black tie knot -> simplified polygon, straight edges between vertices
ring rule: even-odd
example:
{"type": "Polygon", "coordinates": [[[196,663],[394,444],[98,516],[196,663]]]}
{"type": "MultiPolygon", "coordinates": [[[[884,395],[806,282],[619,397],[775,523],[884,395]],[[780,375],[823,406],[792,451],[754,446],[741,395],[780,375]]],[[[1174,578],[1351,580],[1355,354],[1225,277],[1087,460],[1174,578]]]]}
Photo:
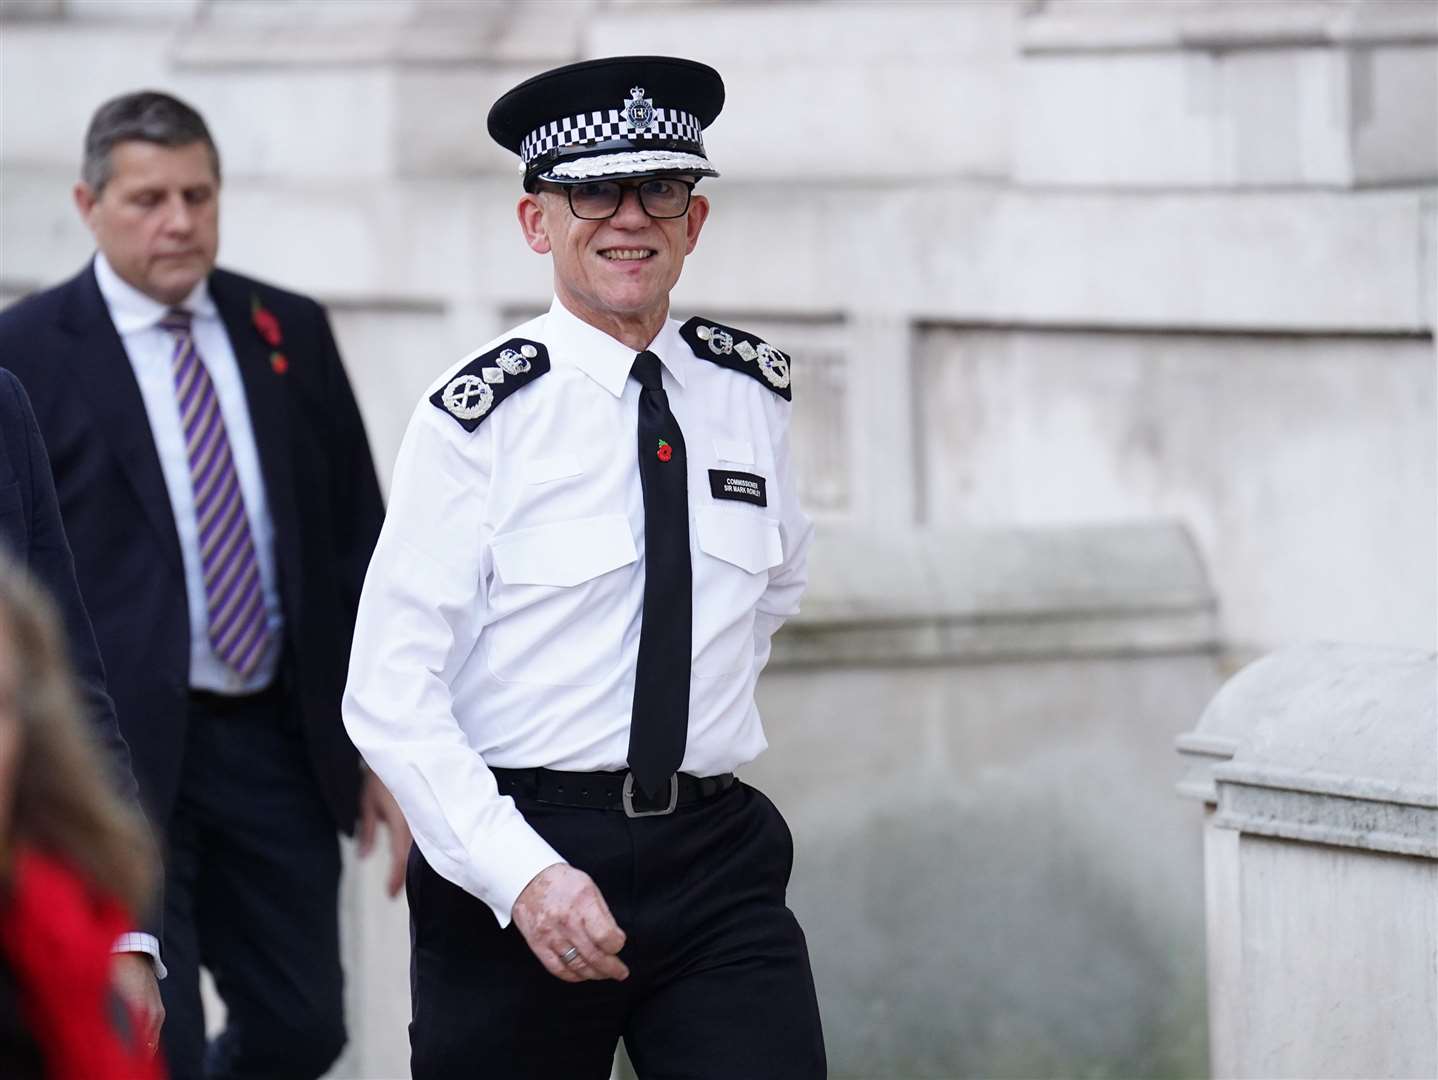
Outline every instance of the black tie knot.
{"type": "Polygon", "coordinates": [[[189,335],[192,327],[192,314],[184,309],[172,308],[162,317],[159,323],[160,328],[172,334],[181,335],[189,335]]]}
{"type": "Polygon", "coordinates": [[[647,350],[638,354],[632,365],[631,374],[641,385],[646,390],[662,390],[662,384],[660,364],[659,358],[653,353],[647,350]]]}

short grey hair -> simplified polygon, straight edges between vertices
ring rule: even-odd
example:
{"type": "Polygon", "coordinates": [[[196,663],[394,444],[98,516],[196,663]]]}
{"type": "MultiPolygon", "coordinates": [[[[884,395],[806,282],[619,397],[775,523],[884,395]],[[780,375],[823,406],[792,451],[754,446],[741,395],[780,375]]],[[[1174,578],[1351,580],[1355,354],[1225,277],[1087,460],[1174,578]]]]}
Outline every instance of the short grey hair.
{"type": "Polygon", "coordinates": [[[220,180],[220,161],[218,151],[203,118],[198,111],[179,99],[159,91],[139,91],[117,97],[102,104],[92,118],[85,137],[81,178],[97,196],[113,176],[112,150],[117,144],[127,141],[142,141],[168,147],[180,147],[202,142],[207,147],[216,181],[220,180]]]}

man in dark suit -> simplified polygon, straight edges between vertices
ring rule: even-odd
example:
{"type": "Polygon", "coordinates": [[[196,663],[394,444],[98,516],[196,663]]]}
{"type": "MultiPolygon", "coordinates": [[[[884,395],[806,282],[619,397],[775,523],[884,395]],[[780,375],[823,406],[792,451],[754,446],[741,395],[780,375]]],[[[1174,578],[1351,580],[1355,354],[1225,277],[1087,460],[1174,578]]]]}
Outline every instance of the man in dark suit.
{"type": "MultiPolygon", "coordinates": [[[[138,804],[138,788],[132,770],[129,749],[119,729],[90,619],[80,596],[71,552],[64,532],[48,458],[29,400],[14,374],[0,366],[0,550],[7,550],[44,587],[62,619],[78,688],[119,792],[130,803],[138,804]]],[[[159,971],[158,925],[123,935],[116,945],[113,980],[144,1022],[146,1043],[153,1050],[165,1015],[156,979],[159,971]]]]}
{"type": "Polygon", "coordinates": [[[70,281],[0,312],[0,354],[29,391],[48,448],[65,525],[143,800],[167,841],[163,1044],[174,1076],[319,1076],[345,1043],[336,904],[340,865],[336,828],[349,831],[359,817],[363,850],[383,819],[391,838],[391,893],[401,884],[409,834],[387,790],[362,769],[340,723],[339,709],[358,594],[383,512],[368,442],[324,312],[314,301],[213,267],[218,245],[219,157],[202,117],[172,96],[145,91],[108,101],[91,120],[75,201],[98,244],[95,259],[70,281]],[[227,1027],[207,1048],[197,979],[203,963],[227,1006],[227,1027]]]}

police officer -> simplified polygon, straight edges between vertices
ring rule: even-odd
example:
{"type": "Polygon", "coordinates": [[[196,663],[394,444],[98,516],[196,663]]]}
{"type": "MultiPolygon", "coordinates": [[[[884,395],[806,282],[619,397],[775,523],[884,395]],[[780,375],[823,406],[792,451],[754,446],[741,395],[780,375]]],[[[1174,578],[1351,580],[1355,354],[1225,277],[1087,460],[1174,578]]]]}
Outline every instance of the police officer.
{"type": "Polygon", "coordinates": [[[526,243],[553,263],[554,300],[547,313],[504,334],[445,373],[413,413],[395,466],[389,514],[366,578],[343,712],[352,739],[401,804],[417,842],[407,876],[412,923],[413,1075],[605,1078],[621,1036],[640,1075],[800,1080],[826,1073],[820,1023],[804,937],[784,899],[794,852],[787,826],[768,798],[733,775],[767,746],[753,693],[776,629],[798,609],[812,525],[798,506],[789,452],[789,358],[756,336],[707,318],[669,319],[669,295],[711,212],[694,187],[713,170],[701,134],[723,106],[723,81],[709,66],[666,57],[619,57],[579,63],[541,74],[503,95],[489,114],[490,134],[522,159],[524,193],[516,210],[526,243]]]}

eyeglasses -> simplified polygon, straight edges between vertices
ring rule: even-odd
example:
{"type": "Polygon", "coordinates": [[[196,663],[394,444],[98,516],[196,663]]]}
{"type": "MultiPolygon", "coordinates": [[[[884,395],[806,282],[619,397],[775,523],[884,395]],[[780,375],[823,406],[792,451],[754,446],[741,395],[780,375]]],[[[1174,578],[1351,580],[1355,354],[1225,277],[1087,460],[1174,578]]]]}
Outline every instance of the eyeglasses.
{"type": "Polygon", "coordinates": [[[578,218],[586,220],[603,220],[613,217],[621,207],[625,190],[635,190],[641,206],[648,216],[655,219],[672,219],[684,216],[688,209],[694,183],[680,179],[659,177],[624,184],[617,181],[591,181],[564,186],[572,213],[578,218]]]}

